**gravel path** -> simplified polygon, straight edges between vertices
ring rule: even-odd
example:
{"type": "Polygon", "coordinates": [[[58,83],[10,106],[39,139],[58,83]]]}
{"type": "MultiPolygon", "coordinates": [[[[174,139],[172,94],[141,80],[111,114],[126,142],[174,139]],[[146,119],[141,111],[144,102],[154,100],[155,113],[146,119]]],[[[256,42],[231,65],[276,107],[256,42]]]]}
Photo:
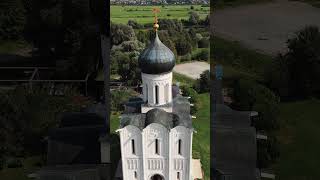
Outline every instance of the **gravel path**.
{"type": "Polygon", "coordinates": [[[195,61],[188,63],[178,64],[174,67],[173,71],[177,73],[182,74],[193,79],[198,79],[203,71],[208,70],[210,69],[210,65],[208,63],[199,61],[195,61]]]}
{"type": "Polygon", "coordinates": [[[248,47],[270,54],[275,54],[280,51],[282,52],[286,50],[286,40],[295,32],[308,25],[316,25],[320,27],[320,8],[315,8],[308,4],[299,2],[281,0],[269,3],[256,4],[218,10],[213,13],[213,18],[211,18],[213,26],[213,34],[227,39],[239,41],[248,47]]]}

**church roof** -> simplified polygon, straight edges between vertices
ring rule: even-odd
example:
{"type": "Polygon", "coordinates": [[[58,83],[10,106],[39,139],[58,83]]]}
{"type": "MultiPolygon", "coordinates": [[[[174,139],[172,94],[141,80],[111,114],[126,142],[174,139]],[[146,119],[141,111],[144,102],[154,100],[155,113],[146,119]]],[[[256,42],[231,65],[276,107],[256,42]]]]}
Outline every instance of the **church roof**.
{"type": "Polygon", "coordinates": [[[177,126],[183,126],[187,128],[192,128],[192,120],[190,116],[190,104],[187,98],[184,97],[180,95],[178,95],[175,99],[174,97],[172,104],[173,108],[173,112],[169,113],[159,108],[155,108],[151,110],[144,114],[140,113],[123,114],[121,117],[120,123],[120,127],[122,128],[128,125],[132,125],[137,127],[142,130],[143,129],[149,125],[153,123],[157,123],[162,125],[168,129],[171,129],[177,126]]]}
{"type": "Polygon", "coordinates": [[[158,33],[156,32],[155,38],[144,51],[140,54],[139,59],[139,65],[141,69],[142,72],[148,74],[159,74],[171,71],[175,65],[175,57],[173,52],[161,42],[158,36],[158,33]]]}

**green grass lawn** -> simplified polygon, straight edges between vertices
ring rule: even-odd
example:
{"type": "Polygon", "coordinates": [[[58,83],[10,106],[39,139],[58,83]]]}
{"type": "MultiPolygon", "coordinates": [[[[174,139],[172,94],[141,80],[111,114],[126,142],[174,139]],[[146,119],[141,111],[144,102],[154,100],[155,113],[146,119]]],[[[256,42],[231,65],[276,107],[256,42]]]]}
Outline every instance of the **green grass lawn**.
{"type": "Polygon", "coordinates": [[[17,168],[5,168],[1,170],[0,171],[0,179],[3,180],[29,180],[31,179],[27,177],[29,173],[30,174],[33,173],[38,170],[41,169],[34,164],[38,162],[42,162],[42,161],[40,156],[32,156],[34,157],[30,157],[23,159],[22,160],[23,167],[17,168]]]}
{"type": "Polygon", "coordinates": [[[160,8],[160,12],[158,16],[159,18],[174,19],[188,19],[189,17],[189,12],[193,11],[197,12],[200,16],[200,18],[204,19],[209,13],[210,9],[210,7],[201,7],[201,5],[194,5],[194,9],[193,10],[191,9],[191,5],[174,5],[162,7],[163,6],[119,6],[113,5],[110,7],[111,11],[111,21],[115,23],[120,23],[127,24],[128,20],[130,19],[135,20],[139,23],[144,24],[149,23],[153,23],[154,19],[154,16],[152,12],[152,7],[156,7],[160,8]]]}
{"type": "Polygon", "coordinates": [[[228,40],[218,37],[213,37],[210,43],[214,45],[210,49],[210,54],[211,62],[215,64],[220,64],[224,65],[224,69],[228,70],[230,74],[229,77],[233,77],[240,74],[242,77],[246,77],[257,80],[262,80],[266,69],[273,61],[274,57],[267,55],[261,53],[251,49],[246,48],[240,43],[236,41],[232,41],[228,40]]]}
{"type": "Polygon", "coordinates": [[[279,180],[316,180],[320,179],[320,173],[319,168],[320,160],[319,156],[320,148],[320,120],[318,115],[320,108],[320,100],[313,99],[304,101],[285,103],[281,103],[280,110],[280,116],[282,127],[278,133],[278,135],[280,142],[280,157],[279,161],[275,166],[276,174],[279,180]]]}
{"type": "Polygon", "coordinates": [[[209,180],[210,178],[210,97],[209,93],[205,93],[203,94],[199,94],[198,99],[199,104],[198,105],[198,111],[195,116],[198,118],[194,119],[193,120],[193,128],[198,132],[194,133],[193,140],[193,158],[200,158],[202,165],[202,167],[205,173],[205,178],[203,179],[209,180]]]}

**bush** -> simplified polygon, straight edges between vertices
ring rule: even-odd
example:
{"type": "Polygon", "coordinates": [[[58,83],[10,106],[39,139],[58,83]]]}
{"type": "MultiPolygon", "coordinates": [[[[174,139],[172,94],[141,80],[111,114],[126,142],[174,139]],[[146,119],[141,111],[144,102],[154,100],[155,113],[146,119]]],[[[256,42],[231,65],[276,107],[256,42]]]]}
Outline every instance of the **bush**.
{"type": "Polygon", "coordinates": [[[190,97],[191,97],[190,99],[190,103],[196,104],[197,102],[197,98],[198,94],[197,93],[193,88],[186,86],[181,86],[181,88],[183,96],[190,97]]]}
{"type": "Polygon", "coordinates": [[[182,62],[191,61],[192,59],[192,57],[190,53],[189,53],[185,55],[180,57],[180,62],[182,62]]]}
{"type": "Polygon", "coordinates": [[[316,96],[320,97],[320,43],[320,32],[318,26],[309,26],[296,33],[295,37],[288,40],[288,47],[289,51],[285,56],[287,60],[290,77],[290,87],[293,91],[293,95],[300,97],[316,96]]]}
{"type": "Polygon", "coordinates": [[[194,105],[190,107],[190,114],[195,114],[198,110],[197,100],[198,98],[198,94],[193,88],[186,86],[181,86],[181,88],[183,96],[190,97],[190,99],[189,100],[191,104],[192,104],[194,105]]]}
{"type": "Polygon", "coordinates": [[[198,79],[197,80],[194,85],[194,89],[199,93],[211,92],[210,91],[210,72],[211,71],[208,70],[204,71],[204,72],[200,74],[200,78],[198,79]]]}
{"type": "Polygon", "coordinates": [[[203,38],[199,41],[198,42],[198,48],[208,48],[210,43],[209,39],[207,38],[203,38]]]}
{"type": "Polygon", "coordinates": [[[260,140],[262,141],[257,141],[257,145],[258,163],[258,167],[261,168],[267,168],[278,159],[280,154],[279,143],[275,137],[269,136],[267,141],[260,140]]]}
{"type": "Polygon", "coordinates": [[[12,157],[13,158],[9,158],[7,161],[7,167],[10,168],[17,168],[22,167],[22,163],[20,159],[12,157]]]}
{"type": "Polygon", "coordinates": [[[177,51],[177,54],[181,56],[188,54],[186,53],[191,53],[192,49],[192,48],[191,44],[187,41],[185,40],[187,39],[180,37],[182,38],[179,38],[176,42],[175,47],[177,51]]]}
{"type": "Polygon", "coordinates": [[[279,123],[277,118],[279,113],[279,98],[270,90],[264,86],[249,80],[237,80],[234,85],[234,91],[233,97],[234,101],[232,106],[237,109],[247,111],[255,111],[259,112],[259,120],[255,121],[254,124],[257,130],[272,130],[279,127],[279,123]]]}
{"type": "Polygon", "coordinates": [[[15,40],[21,38],[25,27],[26,22],[26,18],[25,11],[22,1],[18,0],[14,0],[12,1],[6,0],[5,2],[1,2],[0,5],[0,39],[13,39],[15,40]]]}
{"type": "Polygon", "coordinates": [[[194,113],[195,115],[198,110],[198,106],[195,102],[192,107],[191,105],[190,112],[190,114],[194,115],[194,113]]]}
{"type": "Polygon", "coordinates": [[[197,60],[208,61],[209,59],[209,49],[201,49],[201,50],[193,55],[192,59],[197,60]]]}
{"type": "Polygon", "coordinates": [[[143,25],[138,23],[137,21],[133,20],[128,20],[128,25],[135,29],[142,29],[145,27],[143,25]]]}
{"type": "Polygon", "coordinates": [[[199,13],[197,13],[193,11],[193,12],[190,13],[189,22],[191,25],[197,25],[199,23],[200,17],[198,14],[199,13]]]}
{"type": "Polygon", "coordinates": [[[111,92],[111,110],[114,111],[123,111],[124,109],[124,103],[126,103],[129,99],[129,98],[133,96],[133,91],[127,90],[116,90],[111,92]]]}

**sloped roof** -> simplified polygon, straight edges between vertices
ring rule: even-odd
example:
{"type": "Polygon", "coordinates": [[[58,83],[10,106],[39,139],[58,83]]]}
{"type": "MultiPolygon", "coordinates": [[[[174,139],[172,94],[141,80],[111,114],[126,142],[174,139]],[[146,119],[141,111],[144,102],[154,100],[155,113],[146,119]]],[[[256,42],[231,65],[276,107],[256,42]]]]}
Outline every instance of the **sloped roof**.
{"type": "Polygon", "coordinates": [[[177,126],[184,126],[188,128],[192,128],[192,120],[190,116],[190,104],[187,98],[184,97],[178,94],[171,104],[173,107],[173,112],[169,113],[159,108],[155,108],[151,110],[144,114],[140,113],[133,113],[125,114],[121,115],[120,123],[120,127],[122,128],[128,125],[132,125],[137,127],[142,130],[143,129],[147,126],[153,123],[157,123],[162,125],[168,129],[171,129],[177,126]]]}

